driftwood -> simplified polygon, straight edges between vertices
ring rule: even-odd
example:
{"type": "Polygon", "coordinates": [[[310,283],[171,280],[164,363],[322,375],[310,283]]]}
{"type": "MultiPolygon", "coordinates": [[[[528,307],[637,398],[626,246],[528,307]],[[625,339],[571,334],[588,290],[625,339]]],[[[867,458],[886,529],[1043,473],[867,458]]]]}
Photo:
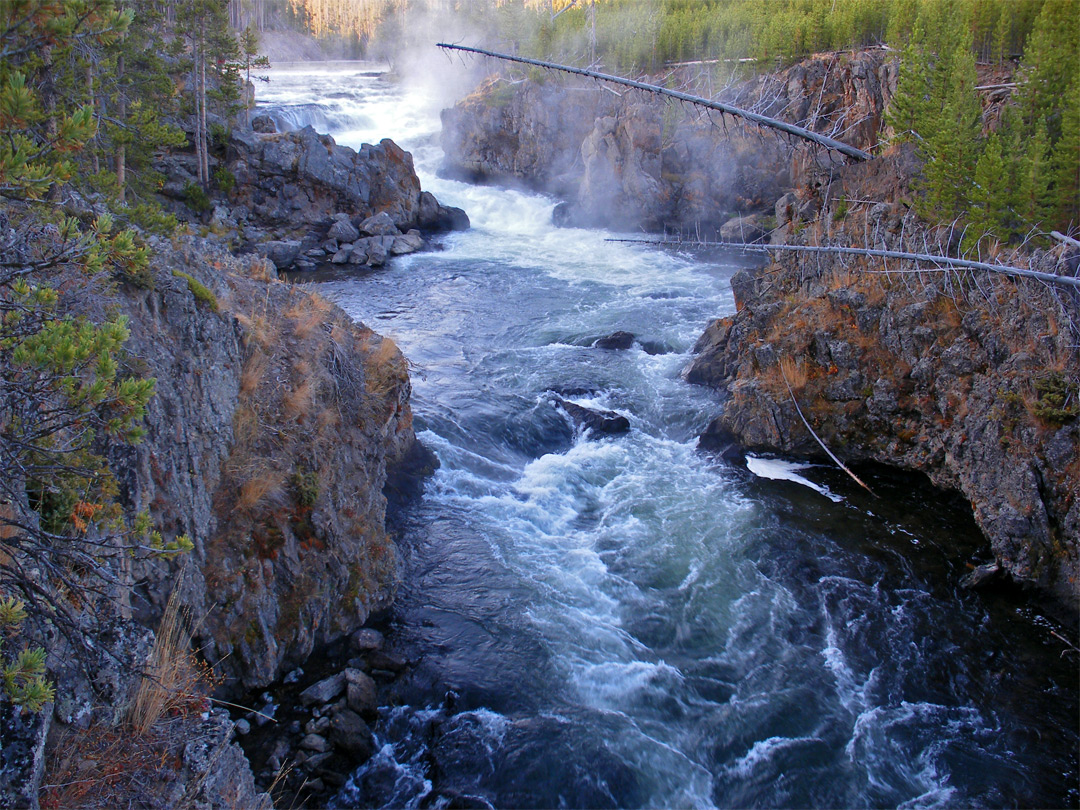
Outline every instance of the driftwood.
{"type": "Polygon", "coordinates": [[[937,255],[865,248],[834,246],[808,246],[784,244],[767,245],[712,241],[658,240],[622,238],[613,238],[606,241],[664,245],[675,245],[687,247],[715,247],[754,252],[787,251],[811,253],[832,253],[858,255],[935,263],[941,265],[988,271],[1005,275],[1032,278],[1048,283],[1080,290],[1080,277],[1067,276],[1021,268],[937,255]]]}
{"type": "Polygon", "coordinates": [[[658,86],[585,69],[491,51],[485,49],[462,46],[445,43],[437,43],[437,47],[447,50],[467,52],[504,60],[560,71],[618,84],[673,98],[741,118],[762,126],[773,129],[807,140],[856,160],[870,160],[872,155],[845,143],[777,119],[765,116],[731,105],[658,86]]]}

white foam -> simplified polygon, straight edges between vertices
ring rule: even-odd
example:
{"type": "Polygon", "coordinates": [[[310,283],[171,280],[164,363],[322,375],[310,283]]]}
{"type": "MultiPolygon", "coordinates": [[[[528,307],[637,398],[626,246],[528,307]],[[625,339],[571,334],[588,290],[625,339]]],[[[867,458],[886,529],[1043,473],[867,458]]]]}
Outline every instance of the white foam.
{"type": "Polygon", "coordinates": [[[751,473],[761,478],[773,480],[784,480],[799,484],[815,491],[835,502],[839,502],[843,500],[840,496],[834,494],[828,488],[813,482],[797,473],[797,471],[807,469],[813,466],[774,458],[764,458],[751,455],[747,455],[746,464],[751,473]]]}

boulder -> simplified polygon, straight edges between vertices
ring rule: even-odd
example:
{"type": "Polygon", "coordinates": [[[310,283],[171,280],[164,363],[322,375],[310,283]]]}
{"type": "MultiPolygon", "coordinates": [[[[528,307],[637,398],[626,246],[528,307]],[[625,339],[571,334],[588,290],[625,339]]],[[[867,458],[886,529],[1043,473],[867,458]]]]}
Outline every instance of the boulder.
{"type": "Polygon", "coordinates": [[[373,237],[362,241],[367,243],[366,250],[366,264],[372,267],[377,267],[382,266],[386,262],[388,255],[388,251],[381,237],[373,237]]]}
{"type": "Polygon", "coordinates": [[[371,628],[363,628],[355,632],[352,637],[352,643],[354,648],[361,652],[365,652],[381,650],[385,642],[383,634],[376,630],[371,628]]]}
{"type": "Polygon", "coordinates": [[[349,669],[345,670],[347,682],[346,690],[347,704],[348,708],[363,716],[373,718],[377,714],[378,700],[376,684],[370,676],[358,669],[349,669]]]}
{"type": "Polygon", "coordinates": [[[338,696],[344,689],[346,681],[344,672],[319,681],[303,690],[299,696],[302,705],[307,706],[326,703],[338,696]]]}
{"type": "Polygon", "coordinates": [[[614,412],[601,409],[588,408],[565,400],[560,397],[556,397],[555,404],[566,412],[576,425],[582,428],[599,434],[612,435],[628,432],[630,428],[629,420],[625,417],[614,412]]]}
{"type": "Polygon", "coordinates": [[[254,116],[251,122],[251,127],[254,132],[266,134],[277,133],[277,126],[273,118],[268,115],[263,114],[254,116]]]}
{"type": "Polygon", "coordinates": [[[448,231],[467,230],[471,224],[467,215],[462,209],[440,204],[430,192],[421,192],[419,201],[416,225],[420,228],[433,231],[448,231]]]}
{"type": "Polygon", "coordinates": [[[419,231],[415,229],[412,229],[405,234],[395,237],[390,249],[391,255],[402,255],[411,253],[421,249],[424,245],[424,241],[419,231]]]}
{"type": "Polygon", "coordinates": [[[344,709],[335,713],[332,719],[329,731],[329,737],[335,748],[345,752],[358,761],[366,761],[375,751],[375,742],[370,728],[360,715],[350,709],[344,709]]]}
{"type": "Polygon", "coordinates": [[[329,741],[324,737],[313,733],[304,736],[299,743],[300,748],[318,753],[324,753],[330,751],[333,747],[329,741]]]}
{"type": "Polygon", "coordinates": [[[293,264],[301,252],[302,244],[299,240],[274,240],[261,243],[256,249],[259,254],[272,262],[278,270],[287,269],[293,264]]]}
{"type": "Polygon", "coordinates": [[[594,348],[598,348],[614,350],[623,350],[631,348],[635,337],[632,333],[624,331],[616,331],[616,332],[598,339],[592,344],[594,348]]]}
{"type": "Polygon", "coordinates": [[[353,242],[360,237],[360,232],[349,220],[347,216],[343,216],[334,222],[328,230],[327,235],[328,239],[332,239],[336,240],[340,243],[349,243],[353,242]]]}
{"type": "Polygon", "coordinates": [[[368,236],[399,235],[400,232],[390,215],[384,211],[365,219],[358,225],[359,231],[358,236],[361,234],[368,236]]]}
{"type": "Polygon", "coordinates": [[[960,585],[966,589],[977,589],[993,583],[1003,578],[1004,573],[999,562],[995,561],[977,566],[972,570],[960,579],[960,585]]]}

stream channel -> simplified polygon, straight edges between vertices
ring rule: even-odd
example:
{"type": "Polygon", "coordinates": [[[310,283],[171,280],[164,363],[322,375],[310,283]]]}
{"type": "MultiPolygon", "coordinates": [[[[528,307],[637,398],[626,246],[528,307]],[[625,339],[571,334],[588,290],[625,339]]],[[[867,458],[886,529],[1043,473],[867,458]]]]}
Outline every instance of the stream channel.
{"type": "Polygon", "coordinates": [[[376,732],[380,749],[333,800],[341,807],[1075,807],[1079,804],[1077,662],[1037,607],[1017,594],[964,592],[958,578],[990,554],[964,503],[935,491],[911,476],[869,471],[880,498],[872,499],[834,469],[768,458],[739,469],[696,449],[698,435],[718,409],[717,394],[681,380],[694,342],[711,319],[735,311],[729,280],[745,258],[683,255],[639,245],[608,243],[604,231],[552,227],[553,197],[439,179],[438,110],[449,102],[389,81],[380,65],[278,66],[257,90],[259,107],[287,128],[311,125],[353,148],[388,136],[413,153],[423,188],[468,212],[473,229],[437,238],[437,249],[398,258],[382,270],[321,276],[317,288],[356,318],[395,340],[412,363],[416,432],[442,463],[422,494],[395,517],[404,577],[388,626],[388,642],[414,665],[386,691],[376,732]],[[630,433],[598,439],[582,435],[552,402],[555,392],[583,405],[617,411],[631,420],[630,433]],[[593,340],[617,330],[632,331],[638,340],[624,352],[592,348],[593,340]]]}

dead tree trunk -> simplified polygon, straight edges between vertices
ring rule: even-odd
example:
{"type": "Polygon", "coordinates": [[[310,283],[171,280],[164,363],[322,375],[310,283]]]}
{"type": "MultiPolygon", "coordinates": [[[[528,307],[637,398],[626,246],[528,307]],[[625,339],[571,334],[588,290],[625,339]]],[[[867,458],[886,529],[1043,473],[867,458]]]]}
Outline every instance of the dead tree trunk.
{"type": "Polygon", "coordinates": [[[608,241],[664,245],[680,245],[686,247],[716,247],[754,252],[787,251],[810,253],[831,253],[867,256],[933,263],[947,266],[983,270],[1010,276],[1032,278],[1056,285],[1080,289],[1080,277],[1067,276],[1021,268],[937,255],[853,247],[831,246],[808,246],[784,244],[768,245],[710,241],[659,240],[637,239],[609,239],[608,241]]]}
{"type": "Polygon", "coordinates": [[[711,109],[750,121],[758,125],[777,130],[799,138],[807,140],[856,160],[870,160],[872,155],[853,146],[783,121],[765,116],[734,106],[662,87],[594,71],[538,60],[504,54],[483,49],[442,43],[436,46],[448,50],[467,52],[574,74],[622,85],[673,98],[711,109]]]}

